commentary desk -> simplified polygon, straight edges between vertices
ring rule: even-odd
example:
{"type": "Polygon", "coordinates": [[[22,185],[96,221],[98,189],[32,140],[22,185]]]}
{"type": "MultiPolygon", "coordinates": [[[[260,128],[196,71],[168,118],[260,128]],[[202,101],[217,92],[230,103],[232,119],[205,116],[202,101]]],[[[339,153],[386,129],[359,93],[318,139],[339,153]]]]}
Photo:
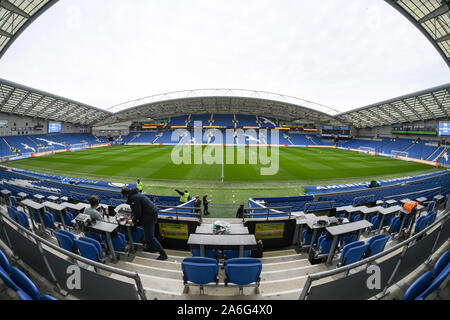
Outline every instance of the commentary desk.
{"type": "Polygon", "coordinates": [[[224,235],[200,234],[190,234],[187,244],[193,249],[200,248],[200,255],[204,257],[205,255],[205,247],[211,247],[217,249],[232,249],[239,248],[239,257],[243,257],[244,249],[249,249],[255,247],[257,244],[254,234],[242,235],[230,235],[232,234],[224,235]]]}

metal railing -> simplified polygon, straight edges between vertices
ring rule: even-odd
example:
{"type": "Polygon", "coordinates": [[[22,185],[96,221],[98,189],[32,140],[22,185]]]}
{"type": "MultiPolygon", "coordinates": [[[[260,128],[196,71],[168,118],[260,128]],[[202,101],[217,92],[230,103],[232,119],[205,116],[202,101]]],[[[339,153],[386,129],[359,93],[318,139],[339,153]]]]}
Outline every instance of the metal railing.
{"type": "MultiPolygon", "coordinates": [[[[5,219],[16,228],[34,240],[39,250],[42,254],[42,257],[47,268],[57,288],[60,293],[65,292],[61,288],[47,259],[42,248],[42,244],[76,261],[78,261],[93,267],[95,270],[99,269],[129,278],[135,281],[137,293],[142,300],[147,300],[143,286],[139,275],[135,272],[131,272],[93,261],[63,249],[56,245],[40,237],[17,223],[1,210],[0,211],[0,226],[3,232],[7,235],[4,224],[4,219],[5,219]]],[[[10,243],[7,243],[10,248],[14,253],[14,249],[10,243]]]]}
{"type": "Polygon", "coordinates": [[[374,261],[400,249],[400,248],[404,248],[388,281],[382,291],[382,297],[386,294],[388,288],[390,287],[404,256],[408,250],[408,246],[416,240],[419,239],[428,232],[438,225],[441,224],[439,232],[432,250],[432,254],[436,248],[435,248],[444,224],[450,216],[450,209],[447,207],[440,217],[431,225],[425,229],[406,240],[396,245],[377,254],[365,259],[346,266],[331,270],[309,275],[303,288],[299,298],[301,300],[306,300],[307,297],[313,282],[324,278],[334,276],[345,272],[347,277],[350,270],[365,265],[369,266],[374,261]]]}
{"type": "Polygon", "coordinates": [[[267,207],[255,208],[257,207],[251,208],[244,208],[243,217],[243,221],[244,223],[246,217],[249,218],[260,218],[266,217],[266,221],[267,220],[272,217],[272,218],[281,215],[289,215],[289,220],[292,216],[292,207],[290,206],[283,206],[281,207],[267,207]],[[263,211],[260,213],[255,213],[250,211],[263,211]],[[289,210],[287,212],[283,211],[279,211],[279,210],[283,210],[285,209],[289,210]]]}
{"type": "Polygon", "coordinates": [[[200,223],[202,220],[201,207],[192,207],[172,206],[158,206],[159,210],[158,209],[158,214],[166,215],[171,214],[175,214],[176,216],[176,220],[179,220],[179,216],[186,216],[191,217],[189,216],[194,216],[200,220],[200,223]],[[193,212],[178,212],[182,210],[189,210],[193,212]],[[201,212],[196,212],[194,211],[198,210],[201,212]],[[174,210],[175,211],[170,211],[170,210],[174,210]]]}

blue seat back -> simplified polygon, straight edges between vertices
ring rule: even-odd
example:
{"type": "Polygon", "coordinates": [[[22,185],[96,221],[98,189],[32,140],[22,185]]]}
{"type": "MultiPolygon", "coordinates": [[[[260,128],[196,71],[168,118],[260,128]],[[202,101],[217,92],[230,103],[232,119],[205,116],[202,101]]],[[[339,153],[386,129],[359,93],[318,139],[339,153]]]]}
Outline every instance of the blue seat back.
{"type": "Polygon", "coordinates": [[[422,216],[417,219],[415,229],[415,233],[418,233],[422,231],[426,228],[427,220],[428,222],[427,217],[423,216],[422,216]]]}
{"type": "Polygon", "coordinates": [[[326,235],[322,236],[318,239],[318,244],[319,254],[328,254],[331,248],[332,242],[332,240],[326,240],[326,235]]]}
{"type": "MultiPolygon", "coordinates": [[[[225,259],[230,259],[239,258],[239,250],[224,250],[223,253],[225,257],[225,259]]],[[[251,250],[244,250],[243,253],[243,257],[249,257],[251,253],[251,250]]]]}
{"type": "Polygon", "coordinates": [[[185,283],[189,281],[196,284],[202,285],[217,281],[217,276],[219,269],[218,262],[212,258],[202,257],[191,257],[185,258],[182,262],[182,269],[185,283]]]}
{"type": "Polygon", "coordinates": [[[446,267],[439,273],[437,277],[435,277],[431,284],[415,299],[420,300],[421,300],[425,299],[428,295],[437,290],[450,274],[450,263],[447,263],[446,267]]]}
{"type": "Polygon", "coordinates": [[[361,220],[361,215],[359,214],[357,214],[353,216],[352,219],[353,222],[356,222],[361,220]]]}
{"type": "Polygon", "coordinates": [[[33,299],[40,299],[40,295],[39,291],[36,286],[22,271],[15,267],[11,267],[11,279],[15,282],[17,286],[21,289],[33,299]]]}
{"type": "Polygon", "coordinates": [[[45,213],[43,217],[44,224],[46,228],[50,228],[53,229],[54,227],[54,220],[53,216],[48,213],[45,213]]]}
{"type": "Polygon", "coordinates": [[[424,292],[425,289],[431,284],[432,280],[432,272],[426,272],[417,279],[407,290],[402,298],[402,300],[413,300],[417,298],[420,294],[424,292]]]}
{"type": "Polygon", "coordinates": [[[11,195],[10,200],[11,198],[11,203],[13,207],[17,207],[17,202],[14,196],[13,198],[11,195]]]}
{"type": "Polygon", "coordinates": [[[74,215],[72,213],[66,212],[66,214],[64,216],[64,222],[66,226],[70,226],[71,225],[71,221],[74,219],[74,215]]]}
{"type": "Polygon", "coordinates": [[[259,283],[260,277],[259,279],[262,269],[262,264],[260,260],[255,258],[237,258],[228,260],[225,264],[225,273],[229,282],[239,285],[247,285],[255,282],[259,283]]]}
{"type": "Polygon", "coordinates": [[[96,248],[97,251],[100,258],[102,258],[103,250],[102,252],[102,247],[100,242],[94,239],[87,237],[79,237],[78,241],[79,240],[93,244],[96,248]]]}
{"type": "Polygon", "coordinates": [[[343,265],[348,265],[356,262],[361,260],[363,257],[367,249],[367,244],[360,244],[360,245],[352,247],[353,248],[348,249],[344,258],[343,265]]]}
{"type": "Polygon", "coordinates": [[[447,265],[450,261],[450,250],[447,250],[445,253],[440,256],[435,265],[433,270],[433,274],[435,277],[438,276],[447,265]]]}
{"type": "Polygon", "coordinates": [[[9,274],[2,268],[0,268],[0,278],[6,286],[15,291],[19,290],[19,288],[11,278],[9,274]]]}
{"type": "Polygon", "coordinates": [[[101,257],[99,256],[98,252],[98,248],[93,243],[81,240],[75,240],[76,243],[81,255],[86,258],[94,261],[99,262],[101,257]]]}
{"type": "Polygon", "coordinates": [[[138,226],[137,231],[132,232],[132,234],[133,242],[138,243],[143,243],[144,237],[144,230],[138,226]]]}
{"type": "Polygon", "coordinates": [[[0,266],[8,275],[11,271],[11,267],[8,259],[2,250],[0,250],[0,266]]]}
{"type": "Polygon", "coordinates": [[[302,233],[302,243],[305,245],[310,245],[311,243],[312,237],[312,233],[308,233],[307,230],[304,230],[302,233]]]}
{"type": "Polygon", "coordinates": [[[369,240],[367,244],[367,253],[366,251],[367,256],[372,256],[377,254],[383,251],[385,247],[386,244],[390,238],[390,236],[379,235],[383,237],[379,237],[374,240],[372,241],[369,241],[373,239],[378,236],[376,236],[370,239],[369,240]]]}
{"type": "Polygon", "coordinates": [[[30,229],[30,226],[27,214],[19,210],[18,209],[17,214],[18,223],[22,226],[28,229],[30,229]]]}
{"type": "MultiPolygon", "coordinates": [[[[219,252],[217,251],[219,250],[205,250],[205,257],[211,258],[215,260],[219,252]]],[[[201,256],[200,251],[199,249],[192,249],[191,252],[194,257],[199,257],[201,256]]]]}
{"type": "MultiPolygon", "coordinates": [[[[124,235],[121,233],[117,233],[117,237],[111,237],[112,242],[114,250],[115,251],[121,251],[121,252],[125,251],[126,242],[125,235],[124,235]]],[[[106,238],[106,236],[103,236],[102,238],[105,243],[107,243],[106,238]]]]}
{"type": "Polygon", "coordinates": [[[390,232],[395,233],[399,232],[400,230],[401,221],[400,217],[395,217],[392,221],[390,225],[390,232]]]}
{"type": "Polygon", "coordinates": [[[356,246],[359,246],[365,243],[362,241],[354,241],[356,242],[352,242],[344,246],[342,251],[341,254],[341,262],[343,262],[343,260],[347,252],[347,251],[356,246]]]}
{"type": "Polygon", "coordinates": [[[95,240],[99,242],[102,242],[103,240],[101,235],[97,233],[92,232],[88,232],[86,233],[87,237],[88,237],[95,240]]]}
{"type": "Polygon", "coordinates": [[[375,217],[372,217],[370,221],[372,224],[372,230],[378,230],[380,226],[380,218],[377,216],[373,216],[375,217]]]}
{"type": "Polygon", "coordinates": [[[426,223],[426,227],[427,227],[433,224],[437,215],[437,212],[431,212],[433,213],[429,213],[426,217],[427,221],[426,223]]]}
{"type": "Polygon", "coordinates": [[[60,247],[68,251],[73,252],[74,250],[74,240],[65,234],[61,233],[61,231],[57,232],[54,232],[54,234],[57,240],[60,247]]]}

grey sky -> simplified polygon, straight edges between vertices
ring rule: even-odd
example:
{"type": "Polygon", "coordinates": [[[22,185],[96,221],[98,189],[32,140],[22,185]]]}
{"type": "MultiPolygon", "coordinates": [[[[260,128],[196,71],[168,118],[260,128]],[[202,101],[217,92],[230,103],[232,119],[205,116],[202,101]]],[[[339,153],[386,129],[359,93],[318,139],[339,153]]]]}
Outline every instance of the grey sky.
{"type": "Polygon", "coordinates": [[[382,0],[111,0],[61,0],[32,24],[11,47],[0,61],[0,77],[101,108],[107,108],[122,102],[171,91],[202,88],[237,88],[267,91],[294,96],[319,103],[344,111],[446,83],[450,81],[450,71],[436,50],[414,26],[382,0]]]}

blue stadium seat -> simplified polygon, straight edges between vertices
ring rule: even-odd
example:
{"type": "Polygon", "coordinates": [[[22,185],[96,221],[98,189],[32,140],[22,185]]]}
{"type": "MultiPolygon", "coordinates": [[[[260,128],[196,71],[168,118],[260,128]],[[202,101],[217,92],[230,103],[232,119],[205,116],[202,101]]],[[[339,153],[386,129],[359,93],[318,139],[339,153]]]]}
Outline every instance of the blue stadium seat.
{"type": "Polygon", "coordinates": [[[13,207],[17,207],[17,200],[15,199],[16,198],[11,196],[10,199],[11,199],[11,203],[13,207]]]}
{"type": "Polygon", "coordinates": [[[431,212],[427,214],[426,219],[426,227],[428,227],[433,224],[436,218],[437,214],[437,212],[431,212]]]}
{"type": "Polygon", "coordinates": [[[97,262],[103,262],[103,257],[102,250],[101,246],[99,242],[93,239],[84,237],[81,237],[77,240],[75,240],[76,245],[81,255],[86,258],[97,262]]]}
{"type": "MultiPolygon", "coordinates": [[[[223,253],[225,257],[225,259],[230,259],[239,258],[239,250],[224,250],[223,253]]],[[[243,257],[249,257],[251,254],[251,250],[244,250],[243,255],[243,257]]]]}
{"type": "Polygon", "coordinates": [[[362,259],[363,256],[366,251],[367,245],[362,241],[358,241],[349,244],[344,247],[341,254],[340,265],[341,266],[343,266],[351,264],[356,262],[362,259]]]}
{"type": "Polygon", "coordinates": [[[402,219],[398,216],[394,218],[391,223],[390,226],[389,232],[392,233],[398,233],[400,230],[401,220],[402,219]]]}
{"type": "Polygon", "coordinates": [[[225,282],[225,286],[229,283],[238,284],[236,285],[243,286],[248,285],[255,282],[257,286],[259,286],[260,280],[260,276],[262,269],[262,264],[260,260],[255,258],[234,258],[236,259],[231,259],[225,262],[225,273],[226,277],[225,282]]]}
{"type": "Polygon", "coordinates": [[[17,222],[22,226],[27,229],[30,229],[30,225],[29,223],[28,216],[23,212],[19,210],[17,212],[17,222]]]}
{"type": "Polygon", "coordinates": [[[378,230],[380,226],[380,218],[377,216],[375,216],[371,218],[370,221],[372,224],[371,230],[374,231],[378,230]]]}
{"type": "Polygon", "coordinates": [[[46,228],[54,229],[55,228],[54,221],[54,216],[47,212],[46,212],[43,217],[44,224],[46,228]]]}
{"type": "Polygon", "coordinates": [[[304,230],[302,233],[302,244],[305,245],[311,245],[312,237],[312,233],[308,233],[307,230],[304,230]]]}
{"type": "Polygon", "coordinates": [[[213,282],[218,284],[219,281],[217,276],[219,271],[219,266],[217,261],[211,258],[203,257],[188,257],[183,260],[181,266],[182,268],[184,285],[191,283],[198,285],[200,285],[200,290],[202,294],[203,290],[203,285],[205,285],[213,282]]]}
{"type": "MultiPolygon", "coordinates": [[[[111,237],[111,240],[113,245],[114,251],[125,252],[126,246],[126,240],[125,235],[119,232],[117,233],[117,237],[111,237]]],[[[102,238],[103,242],[107,244],[106,236],[102,236],[102,238]]],[[[110,249],[109,246],[108,249],[110,249]]]]}
{"type": "Polygon", "coordinates": [[[402,299],[405,300],[423,300],[430,294],[439,288],[440,285],[445,281],[448,276],[450,272],[450,250],[447,250],[438,260],[435,265],[433,271],[426,272],[419,277],[407,290],[404,295],[402,299]]]}
{"type": "Polygon", "coordinates": [[[326,235],[322,235],[324,236],[319,237],[317,244],[318,244],[318,254],[328,254],[331,248],[332,242],[332,240],[326,240],[326,235]]]}
{"type": "Polygon", "coordinates": [[[18,268],[12,267],[11,270],[11,278],[14,282],[19,288],[18,295],[21,300],[57,300],[53,297],[48,295],[42,296],[34,283],[20,270],[18,268]]]}
{"type": "Polygon", "coordinates": [[[351,217],[351,222],[356,222],[361,220],[361,216],[360,214],[356,214],[351,217]]]}
{"type": "Polygon", "coordinates": [[[427,221],[428,221],[426,216],[422,216],[417,219],[415,229],[415,233],[418,233],[424,230],[427,226],[427,221]]]}
{"type": "Polygon", "coordinates": [[[76,238],[73,234],[73,238],[65,233],[61,232],[65,230],[61,230],[53,233],[57,240],[60,247],[68,251],[75,253],[77,253],[77,249],[75,239],[76,241],[76,238]]]}
{"type": "Polygon", "coordinates": [[[137,230],[132,232],[132,236],[134,244],[135,243],[143,243],[144,239],[144,230],[140,227],[138,227],[137,230]]]}
{"type": "Polygon", "coordinates": [[[100,234],[92,232],[88,232],[87,231],[86,236],[92,239],[96,240],[101,243],[103,240],[102,236],[100,234]]]}
{"type": "Polygon", "coordinates": [[[386,236],[382,234],[380,234],[370,238],[367,242],[367,249],[365,254],[367,258],[368,257],[375,255],[383,251],[385,247],[386,244],[390,238],[390,236],[386,236]]]}
{"type": "Polygon", "coordinates": [[[341,238],[339,241],[340,246],[343,247],[348,244],[353,242],[357,241],[358,236],[356,235],[358,234],[354,234],[349,236],[341,238]]]}
{"type": "MultiPolygon", "coordinates": [[[[205,250],[205,257],[211,258],[215,260],[219,252],[217,251],[219,250],[205,250]]],[[[200,250],[201,249],[192,249],[191,252],[194,258],[195,257],[201,257],[200,250]]]]}

